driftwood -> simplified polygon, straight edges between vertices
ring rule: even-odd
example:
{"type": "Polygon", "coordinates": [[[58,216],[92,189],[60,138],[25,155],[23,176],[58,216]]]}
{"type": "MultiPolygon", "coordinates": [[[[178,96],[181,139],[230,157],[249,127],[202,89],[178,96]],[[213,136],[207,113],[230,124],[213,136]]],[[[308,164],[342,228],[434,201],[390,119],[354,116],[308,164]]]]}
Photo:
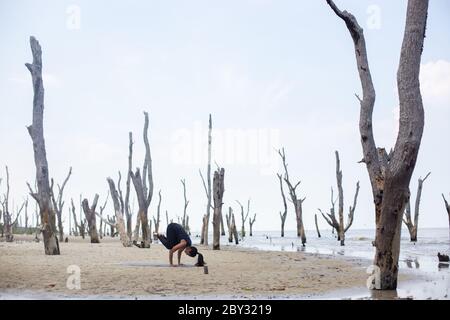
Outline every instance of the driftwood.
{"type": "Polygon", "coordinates": [[[33,192],[29,186],[31,196],[36,200],[40,208],[41,224],[41,228],[43,236],[45,255],[59,255],[60,252],[58,240],[56,235],[55,220],[55,213],[51,199],[51,191],[49,177],[49,171],[45,147],[43,124],[44,112],[44,90],[42,76],[42,52],[40,44],[34,37],[30,37],[30,44],[34,62],[25,64],[31,75],[34,95],[33,100],[33,114],[32,125],[28,126],[27,129],[33,143],[34,159],[36,170],[37,192],[33,192]]]}
{"type": "Polygon", "coordinates": [[[60,243],[64,241],[64,234],[62,218],[63,206],[64,208],[63,194],[65,186],[69,179],[72,173],[72,167],[70,167],[67,177],[66,177],[61,186],[59,184],[58,187],[58,194],[56,199],[55,196],[53,189],[53,179],[51,179],[51,190],[52,192],[51,197],[53,205],[57,217],[58,223],[59,239],[60,243]]]}
{"type": "MultiPolygon", "coordinates": [[[[142,231],[142,247],[149,248],[152,240],[150,236],[150,231],[148,217],[148,211],[153,195],[153,185],[152,162],[149,142],[148,137],[148,130],[149,124],[148,113],[144,112],[145,121],[144,124],[143,136],[145,148],[145,156],[143,168],[141,176],[139,168],[137,168],[135,173],[130,172],[131,177],[136,193],[138,201],[139,209],[136,225],[141,225],[142,231]]],[[[135,231],[135,241],[137,242],[136,236],[139,236],[139,226],[136,233],[135,231]]]]}
{"type": "Polygon", "coordinates": [[[410,234],[410,239],[412,243],[417,241],[418,222],[419,214],[419,210],[423,184],[432,172],[429,172],[424,179],[420,178],[418,180],[418,186],[415,204],[414,213],[414,221],[412,220],[411,213],[411,208],[410,199],[407,200],[405,211],[405,217],[403,221],[407,227],[410,234]]]}
{"type": "Polygon", "coordinates": [[[281,211],[279,212],[281,221],[281,237],[284,237],[284,233],[285,223],[287,215],[287,204],[286,199],[283,188],[283,179],[281,174],[277,174],[278,179],[279,179],[281,194],[283,202],[284,208],[283,214],[281,211]]]}
{"type": "Polygon", "coordinates": [[[359,184],[359,180],[356,184],[356,189],[353,202],[353,205],[349,207],[348,217],[346,226],[344,223],[344,199],[342,183],[342,172],[340,168],[340,162],[339,155],[338,151],[335,151],[336,163],[336,176],[338,191],[338,218],[336,218],[335,213],[335,200],[333,200],[333,188],[331,188],[331,198],[332,206],[329,213],[323,213],[319,208],[319,210],[326,221],[331,227],[337,231],[338,237],[338,241],[340,241],[341,246],[345,246],[345,234],[351,226],[353,222],[356,205],[360,187],[359,184]]]}
{"type": "Polygon", "coordinates": [[[297,225],[297,236],[301,238],[302,244],[305,247],[306,240],[306,236],[303,223],[303,216],[302,205],[306,198],[299,199],[296,193],[296,188],[300,185],[301,181],[298,181],[294,186],[290,180],[286,161],[286,157],[284,148],[278,151],[278,152],[282,160],[283,165],[285,173],[284,180],[288,187],[290,196],[295,209],[297,225]]]}
{"type": "Polygon", "coordinates": [[[224,188],[224,168],[221,168],[214,172],[213,183],[213,194],[214,204],[213,227],[213,250],[220,250],[220,234],[221,232],[220,227],[221,221],[223,200],[224,188]]]}
{"type": "Polygon", "coordinates": [[[208,245],[208,235],[210,214],[212,206],[211,187],[211,155],[212,133],[212,118],[210,113],[209,118],[208,141],[208,152],[207,175],[207,181],[206,183],[200,169],[199,171],[207,197],[206,213],[203,218],[202,222],[203,224],[200,244],[208,245]]]}
{"type": "Polygon", "coordinates": [[[96,224],[96,207],[98,202],[99,196],[100,195],[96,194],[93,201],[92,205],[90,207],[89,204],[88,199],[85,198],[82,202],[82,206],[88,225],[88,230],[90,238],[90,242],[93,243],[100,243],[99,237],[96,224]]]}
{"type": "Polygon", "coordinates": [[[336,15],[344,21],[353,41],[357,66],[363,93],[362,99],[357,96],[360,103],[360,121],[359,126],[363,151],[363,161],[366,165],[370,180],[375,207],[376,232],[375,243],[376,248],[374,264],[379,268],[380,282],[376,289],[397,289],[398,265],[400,250],[400,237],[403,211],[409,197],[409,184],[416,162],[420,146],[424,124],[424,112],[420,90],[419,77],[421,57],[423,49],[428,9],[428,0],[408,0],[406,19],[397,77],[397,83],[400,111],[399,130],[394,150],[389,154],[382,148],[376,148],[373,132],[372,117],[375,100],[375,92],[369,67],[363,30],[350,12],[339,10],[332,0],[326,1],[336,15]]]}

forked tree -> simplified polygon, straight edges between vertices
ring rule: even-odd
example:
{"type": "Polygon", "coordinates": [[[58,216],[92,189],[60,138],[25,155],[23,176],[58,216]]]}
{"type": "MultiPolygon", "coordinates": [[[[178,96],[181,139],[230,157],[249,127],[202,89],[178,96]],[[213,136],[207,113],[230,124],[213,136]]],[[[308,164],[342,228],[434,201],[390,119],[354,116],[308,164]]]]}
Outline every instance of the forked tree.
{"type": "Polygon", "coordinates": [[[125,209],[123,203],[119,199],[119,194],[115,186],[114,182],[111,178],[107,178],[108,183],[111,196],[113,203],[116,220],[115,218],[115,227],[117,228],[121,242],[124,247],[130,247],[132,243],[131,238],[128,234],[125,226],[125,222],[124,215],[125,209]]]}
{"type": "MultiPolygon", "coordinates": [[[[148,113],[144,112],[145,121],[144,124],[143,137],[145,148],[145,157],[141,176],[140,170],[138,167],[135,172],[130,171],[131,178],[136,192],[139,209],[136,225],[137,236],[139,229],[139,225],[141,226],[142,234],[142,245],[139,247],[149,248],[151,242],[149,221],[148,218],[148,209],[152,199],[154,186],[153,182],[152,165],[152,161],[148,136],[148,130],[149,124],[148,113]]],[[[136,231],[135,233],[135,239],[136,237],[136,231]]]]}
{"type": "Polygon", "coordinates": [[[284,193],[283,184],[283,179],[281,174],[277,174],[278,179],[279,179],[281,194],[283,202],[284,210],[282,214],[281,210],[279,213],[281,221],[281,237],[284,237],[284,233],[285,223],[287,215],[287,205],[286,198],[284,193]]]}
{"type": "Polygon", "coordinates": [[[187,200],[186,189],[186,183],[185,179],[181,179],[181,183],[183,187],[184,204],[183,211],[182,225],[185,230],[187,229],[187,209],[189,202],[189,200],[187,200]]]}
{"type": "Polygon", "coordinates": [[[72,173],[72,167],[70,167],[69,171],[67,176],[61,185],[58,184],[58,194],[56,198],[55,199],[55,194],[53,189],[54,185],[54,182],[52,178],[51,181],[51,190],[52,192],[51,197],[53,205],[57,217],[58,223],[59,239],[60,243],[64,241],[64,234],[62,216],[63,209],[64,205],[63,196],[64,189],[72,173]]]}
{"type": "Polygon", "coordinates": [[[285,172],[284,176],[284,180],[288,187],[291,200],[293,204],[296,215],[297,229],[297,236],[301,238],[302,245],[305,246],[306,240],[306,236],[304,228],[303,219],[303,212],[302,205],[306,198],[299,199],[296,192],[297,187],[300,185],[301,181],[299,181],[294,185],[291,183],[288,171],[288,165],[286,161],[286,157],[284,148],[278,151],[278,152],[282,160],[283,166],[285,172]]]}
{"type": "Polygon", "coordinates": [[[220,227],[221,221],[223,200],[224,188],[224,168],[221,168],[214,172],[213,183],[213,196],[214,204],[213,227],[213,250],[220,250],[220,236],[221,232],[220,227]]]}
{"type": "Polygon", "coordinates": [[[237,200],[236,201],[240,207],[241,217],[241,223],[242,221],[241,228],[241,236],[243,239],[246,235],[245,226],[245,224],[248,218],[250,210],[250,199],[248,199],[247,206],[247,211],[245,214],[243,204],[237,200]]]}
{"type": "Polygon", "coordinates": [[[255,223],[256,217],[256,213],[255,213],[253,218],[250,218],[249,221],[250,234],[248,235],[253,236],[253,224],[255,223]]]}
{"type": "Polygon", "coordinates": [[[382,148],[377,148],[373,133],[372,116],[375,100],[375,93],[368,62],[365,40],[363,32],[355,17],[349,12],[339,10],[332,0],[327,0],[328,4],[337,16],[344,21],[353,41],[358,71],[362,87],[363,95],[362,99],[357,96],[361,106],[359,127],[363,152],[363,161],[366,165],[370,179],[375,207],[376,235],[375,242],[376,251],[374,263],[379,269],[380,284],[377,289],[389,290],[397,288],[398,266],[400,247],[400,236],[403,212],[409,197],[409,186],[412,174],[416,163],[424,127],[424,111],[420,89],[419,78],[421,56],[423,49],[427,18],[428,6],[428,0],[409,0],[407,6],[406,19],[397,75],[397,84],[399,100],[399,130],[393,151],[389,154],[382,148]]]}
{"type": "Polygon", "coordinates": [[[423,180],[421,177],[418,180],[418,185],[415,203],[414,212],[414,221],[412,220],[410,199],[408,199],[405,210],[405,217],[403,221],[407,227],[410,234],[410,238],[411,242],[417,242],[418,223],[420,207],[421,196],[424,183],[431,173],[430,171],[423,180]]]}
{"type": "Polygon", "coordinates": [[[335,151],[336,163],[336,177],[338,193],[338,217],[336,217],[335,212],[335,200],[333,200],[333,188],[331,188],[331,196],[332,206],[330,209],[330,213],[325,213],[319,210],[326,221],[329,225],[337,231],[338,237],[337,241],[340,241],[341,246],[345,246],[345,234],[352,224],[354,219],[354,214],[357,202],[360,187],[359,184],[359,180],[356,184],[356,189],[353,201],[353,205],[349,207],[347,222],[348,223],[344,224],[344,195],[342,183],[342,171],[340,167],[340,160],[338,151],[335,151]]]}
{"type": "Polygon", "coordinates": [[[42,75],[42,51],[39,43],[32,35],[30,38],[30,44],[34,62],[25,64],[31,75],[34,95],[33,100],[33,108],[32,125],[28,126],[27,129],[33,143],[34,159],[36,171],[37,192],[33,191],[29,185],[30,195],[38,202],[41,219],[41,230],[42,230],[45,254],[50,255],[59,255],[60,252],[58,240],[56,235],[55,218],[55,212],[52,204],[51,197],[52,192],[50,186],[49,175],[49,171],[46,153],[43,127],[44,109],[44,91],[42,75]]]}
{"type": "Polygon", "coordinates": [[[90,238],[90,242],[93,243],[100,243],[99,237],[96,224],[96,209],[99,198],[99,194],[95,194],[95,196],[91,206],[89,206],[89,201],[85,198],[82,202],[82,206],[88,226],[88,231],[90,238]]]}

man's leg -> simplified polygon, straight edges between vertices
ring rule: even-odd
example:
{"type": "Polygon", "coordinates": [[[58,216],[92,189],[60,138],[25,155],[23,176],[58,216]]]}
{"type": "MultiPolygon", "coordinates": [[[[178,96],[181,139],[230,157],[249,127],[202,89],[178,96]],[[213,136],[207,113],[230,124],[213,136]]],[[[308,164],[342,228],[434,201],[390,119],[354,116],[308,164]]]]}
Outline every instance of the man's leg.
{"type": "Polygon", "coordinates": [[[171,249],[170,244],[168,240],[164,235],[158,234],[157,236],[159,240],[166,248],[170,250],[171,249]]]}

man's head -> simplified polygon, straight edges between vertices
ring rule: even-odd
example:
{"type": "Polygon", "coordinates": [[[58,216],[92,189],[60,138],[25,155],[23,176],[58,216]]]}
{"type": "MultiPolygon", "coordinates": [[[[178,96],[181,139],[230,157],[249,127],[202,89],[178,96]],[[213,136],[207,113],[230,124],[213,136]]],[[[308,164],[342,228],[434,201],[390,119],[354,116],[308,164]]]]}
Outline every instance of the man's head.
{"type": "Polygon", "coordinates": [[[197,248],[192,246],[187,246],[189,247],[186,247],[184,251],[187,255],[191,257],[195,257],[196,256],[198,252],[197,248]]]}

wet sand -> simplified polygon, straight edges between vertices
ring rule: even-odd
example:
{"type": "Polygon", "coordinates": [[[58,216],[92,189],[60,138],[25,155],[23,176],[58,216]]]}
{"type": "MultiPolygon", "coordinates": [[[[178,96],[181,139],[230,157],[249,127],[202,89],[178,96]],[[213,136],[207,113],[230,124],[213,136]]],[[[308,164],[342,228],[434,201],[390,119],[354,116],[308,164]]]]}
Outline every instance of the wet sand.
{"type": "Polygon", "coordinates": [[[91,244],[86,240],[70,238],[68,243],[60,243],[61,256],[46,256],[43,252],[43,244],[30,241],[30,237],[16,236],[16,241],[12,243],[0,242],[0,298],[16,297],[23,293],[23,298],[50,297],[61,298],[95,296],[99,298],[112,298],[116,297],[129,298],[140,297],[155,298],[167,296],[198,297],[260,297],[314,295],[338,289],[355,287],[366,281],[367,275],[363,266],[356,263],[330,257],[302,253],[261,251],[225,246],[218,252],[199,246],[199,250],[203,253],[210,273],[205,275],[202,267],[194,267],[196,260],[183,254],[182,261],[186,267],[168,267],[168,252],[161,244],[152,244],[151,249],[124,248],[117,239],[106,238],[99,244],[91,244]],[[68,289],[67,284],[70,274],[68,270],[69,265],[80,267],[81,289],[68,289]]]}

